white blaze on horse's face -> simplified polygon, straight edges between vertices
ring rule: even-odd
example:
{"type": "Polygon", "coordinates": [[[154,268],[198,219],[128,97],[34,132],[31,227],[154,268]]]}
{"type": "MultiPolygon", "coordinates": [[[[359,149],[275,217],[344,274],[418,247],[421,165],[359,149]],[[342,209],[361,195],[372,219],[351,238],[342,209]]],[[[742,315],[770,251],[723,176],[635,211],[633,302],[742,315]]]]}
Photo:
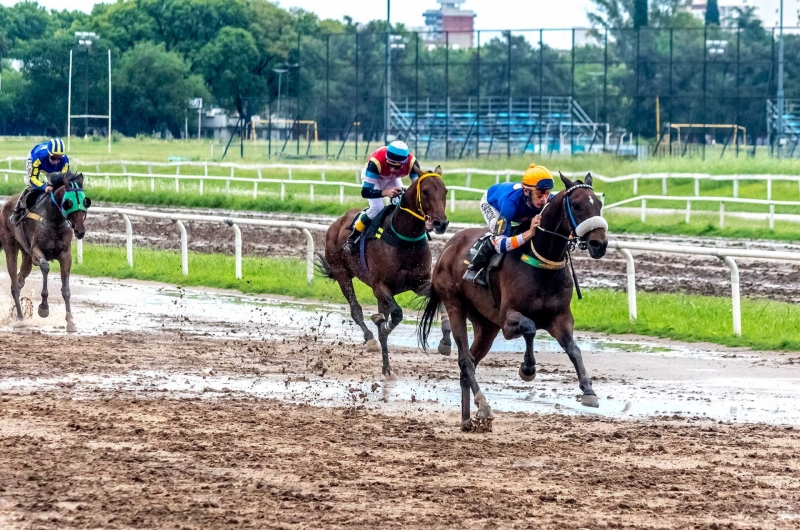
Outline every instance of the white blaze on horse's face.
{"type": "Polygon", "coordinates": [[[591,204],[594,204],[593,196],[592,198],[590,195],[589,200],[591,204]]]}

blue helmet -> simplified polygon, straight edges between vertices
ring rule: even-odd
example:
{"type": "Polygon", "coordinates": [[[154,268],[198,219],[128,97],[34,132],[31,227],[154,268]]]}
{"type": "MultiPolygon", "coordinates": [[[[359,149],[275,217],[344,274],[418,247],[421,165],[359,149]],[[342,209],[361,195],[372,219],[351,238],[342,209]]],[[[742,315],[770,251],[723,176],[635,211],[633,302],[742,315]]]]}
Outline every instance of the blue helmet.
{"type": "Polygon", "coordinates": [[[63,140],[54,138],[48,142],[48,149],[47,147],[48,154],[52,156],[63,157],[65,153],[65,150],[63,140]]]}
{"type": "Polygon", "coordinates": [[[409,151],[409,147],[403,141],[394,141],[387,147],[387,160],[390,164],[397,165],[402,165],[408,160],[410,152],[409,151]]]}

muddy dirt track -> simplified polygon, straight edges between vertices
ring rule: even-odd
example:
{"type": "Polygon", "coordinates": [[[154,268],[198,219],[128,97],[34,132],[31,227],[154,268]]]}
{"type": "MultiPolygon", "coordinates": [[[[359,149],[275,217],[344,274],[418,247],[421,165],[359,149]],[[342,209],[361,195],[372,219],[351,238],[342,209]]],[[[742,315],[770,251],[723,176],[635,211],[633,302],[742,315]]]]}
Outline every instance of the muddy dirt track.
{"type": "MultiPolygon", "coordinates": [[[[719,296],[730,296],[730,271],[720,259],[698,256],[664,255],[634,252],[636,257],[637,289],[651,292],[675,292],[719,296]]],[[[746,260],[737,260],[740,270],[742,296],[800,303],[800,264],[746,260]]],[[[305,258],[305,241],[300,231],[248,226],[241,226],[244,255],[305,258]]],[[[576,255],[576,264],[582,285],[607,287],[622,290],[626,281],[626,266],[623,256],[612,251],[601,260],[591,260],[584,251],[576,255]]],[[[188,222],[186,225],[190,252],[215,252],[233,254],[233,231],[225,225],[208,223],[188,222]]],[[[180,251],[180,236],[172,221],[132,218],[135,246],[180,251]]],[[[640,240],[709,246],[729,245],[760,249],[800,250],[800,246],[763,241],[653,236],[612,235],[617,240],[640,240]]],[[[125,245],[125,226],[120,216],[93,214],[89,219],[86,241],[92,243],[125,245]]],[[[300,219],[329,224],[333,218],[323,216],[240,213],[236,215],[264,218],[300,219]]],[[[324,232],[313,232],[316,250],[324,250],[324,232]]],[[[434,241],[432,245],[434,256],[438,256],[444,246],[444,242],[434,241]]],[[[164,209],[166,211],[203,212],[203,210],[186,210],[164,209]]],[[[213,215],[228,215],[215,210],[213,215]]]]}
{"type": "MultiPolygon", "coordinates": [[[[433,410],[413,393],[394,405],[381,403],[389,383],[380,378],[378,358],[356,345],[318,342],[317,336],[278,342],[213,338],[175,330],[78,336],[48,335],[26,328],[0,332],[0,526],[4,528],[560,528],[796,528],[800,521],[800,432],[793,426],[731,423],[678,415],[626,420],[576,414],[497,413],[492,434],[461,434],[457,409],[433,410]],[[347,397],[340,405],[319,406],[314,397],[288,402],[253,395],[234,386],[241,377],[278,380],[283,387],[318,380],[320,389],[339,380],[347,397]],[[171,390],[158,382],[170,378],[215,381],[199,391],[171,390]]],[[[392,354],[396,367],[406,378],[435,384],[458,381],[454,360],[401,349],[392,354]]],[[[544,354],[540,365],[545,379],[555,371],[575,386],[562,353],[557,362],[544,354]]],[[[508,381],[514,377],[519,355],[494,356],[484,370],[501,367],[508,381]]],[[[785,366],[795,358],[757,354],[745,362],[753,368],[763,365],[785,366]]],[[[596,369],[596,387],[615,377],[596,369]]]]}

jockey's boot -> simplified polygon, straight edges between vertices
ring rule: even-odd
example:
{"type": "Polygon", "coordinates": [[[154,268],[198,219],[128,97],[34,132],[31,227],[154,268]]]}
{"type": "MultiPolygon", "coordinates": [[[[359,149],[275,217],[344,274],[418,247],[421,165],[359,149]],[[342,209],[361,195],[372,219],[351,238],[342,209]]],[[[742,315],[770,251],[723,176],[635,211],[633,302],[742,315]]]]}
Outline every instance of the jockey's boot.
{"type": "Polygon", "coordinates": [[[361,235],[361,232],[355,229],[354,229],[348,238],[342,248],[347,252],[354,255],[358,253],[358,241],[361,235]]]}
{"type": "Polygon", "coordinates": [[[29,190],[27,188],[21,195],[18,200],[13,211],[10,216],[10,220],[12,224],[16,226],[20,224],[27,214],[28,210],[27,206],[27,198],[29,194],[29,190]]]}
{"type": "Polygon", "coordinates": [[[485,286],[487,284],[485,275],[491,258],[495,252],[494,246],[490,238],[483,239],[482,244],[468,266],[463,278],[464,280],[471,281],[479,285],[485,286]]]}
{"type": "Polygon", "coordinates": [[[364,214],[362,214],[356,222],[352,232],[343,246],[343,249],[351,254],[356,255],[358,252],[358,244],[359,239],[371,222],[371,219],[364,214]]]}

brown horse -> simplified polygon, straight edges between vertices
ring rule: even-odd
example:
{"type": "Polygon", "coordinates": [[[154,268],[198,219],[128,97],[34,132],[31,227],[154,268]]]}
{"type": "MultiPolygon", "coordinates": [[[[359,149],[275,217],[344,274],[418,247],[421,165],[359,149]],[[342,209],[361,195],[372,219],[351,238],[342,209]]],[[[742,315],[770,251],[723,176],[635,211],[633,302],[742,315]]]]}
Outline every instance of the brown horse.
{"type": "Polygon", "coordinates": [[[440,303],[444,303],[459,354],[460,382],[462,393],[462,429],[491,428],[492,412],[477,383],[474,369],[487,354],[500,329],[507,340],[523,336],[526,347],[519,373],[524,381],[533,381],[536,372],[533,345],[536,329],[544,329],[557,340],[572,361],[578,376],[583,405],[597,407],[599,403],[583,364],[581,353],[573,338],[573,317],[570,307],[574,282],[567,266],[568,245],[578,242],[582,248],[588,247],[592,257],[599,260],[605,253],[607,242],[607,223],[600,217],[601,203],[591,188],[592,176],[574,183],[562,175],[561,179],[566,188],[554,196],[541,214],[541,225],[531,243],[508,253],[501,268],[489,273],[489,288],[461,279],[466,269],[470,247],[485,233],[485,229],[470,229],[457,233],[447,244],[434,268],[431,294],[418,326],[420,344],[426,349],[429,332],[440,303]],[[476,423],[470,419],[470,389],[478,409],[476,423]],[[467,319],[473,324],[474,338],[471,348],[468,343],[467,319]]]}
{"type": "Polygon", "coordinates": [[[362,235],[363,264],[360,256],[351,254],[342,248],[350,233],[352,221],[361,210],[350,210],[331,225],[326,234],[325,256],[319,256],[322,274],[336,281],[350,306],[352,319],[362,329],[369,351],[378,351],[374,335],[365,325],[362,308],[356,299],[352,279],[356,277],[371,287],[378,302],[379,314],[373,315],[372,320],[378,327],[383,364],[381,373],[388,377],[392,372],[389,362],[387,341],[389,333],[402,321],[403,312],[393,297],[408,290],[424,296],[429,295],[431,272],[431,253],[426,237],[431,229],[440,234],[445,232],[448,225],[446,213],[446,188],[441,177],[441,168],[437,166],[433,172],[423,174],[406,190],[394,211],[383,218],[380,239],[366,240],[367,234],[362,235]],[[395,244],[386,243],[390,239],[395,239],[395,244]]]}
{"type": "Polygon", "coordinates": [[[72,261],[71,246],[73,232],[78,239],[82,239],[85,233],[84,221],[91,202],[83,193],[83,174],[65,173],[54,173],[47,176],[54,192],[40,194],[27,216],[17,227],[9,220],[18,196],[10,197],[0,211],[0,250],[5,250],[7,268],[11,281],[11,290],[16,308],[18,321],[23,319],[20,298],[20,293],[34,264],[40,267],[43,276],[42,301],[38,309],[39,316],[45,319],[49,314],[47,281],[49,270],[49,262],[55,260],[59,261],[62,284],[61,292],[65,302],[68,333],[76,331],[71,312],[69,278],[72,261]],[[18,272],[17,268],[17,258],[22,251],[22,262],[18,272]]]}

